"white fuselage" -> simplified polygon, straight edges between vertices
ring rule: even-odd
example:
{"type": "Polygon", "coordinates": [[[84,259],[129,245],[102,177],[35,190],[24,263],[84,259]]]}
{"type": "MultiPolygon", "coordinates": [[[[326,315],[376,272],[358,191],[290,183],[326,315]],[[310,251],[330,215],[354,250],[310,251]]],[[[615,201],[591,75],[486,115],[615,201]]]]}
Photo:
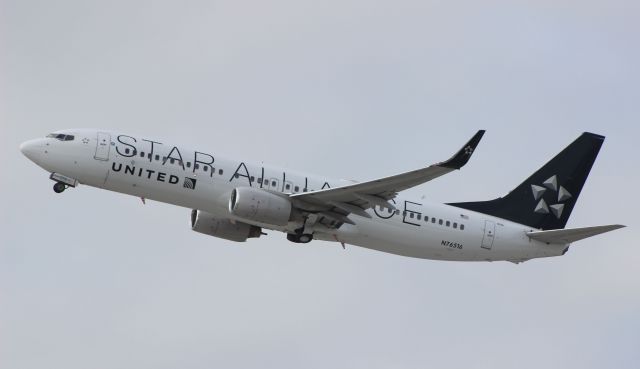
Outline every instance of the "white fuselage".
{"type": "MultiPolygon", "coordinates": [[[[298,193],[342,186],[352,182],[327,178],[236,160],[223,159],[211,152],[180,147],[161,141],[97,130],[69,130],[76,138],[72,141],[61,141],[54,138],[46,138],[30,141],[23,151],[29,158],[49,172],[62,174],[75,179],[82,184],[207,212],[218,217],[232,219],[264,228],[291,233],[302,224],[292,222],[281,228],[234,217],[228,206],[231,191],[238,187],[252,187],[280,193],[298,193]]],[[[373,217],[367,218],[353,214],[348,216],[356,225],[344,223],[338,230],[320,226],[314,229],[314,238],[329,241],[340,242],[405,256],[441,260],[476,261],[492,261],[505,260],[516,262],[537,258],[562,255],[568,245],[550,245],[530,239],[526,234],[532,228],[502,219],[442,204],[435,204],[398,197],[393,202],[398,211],[378,208],[366,210],[373,217]]]]}

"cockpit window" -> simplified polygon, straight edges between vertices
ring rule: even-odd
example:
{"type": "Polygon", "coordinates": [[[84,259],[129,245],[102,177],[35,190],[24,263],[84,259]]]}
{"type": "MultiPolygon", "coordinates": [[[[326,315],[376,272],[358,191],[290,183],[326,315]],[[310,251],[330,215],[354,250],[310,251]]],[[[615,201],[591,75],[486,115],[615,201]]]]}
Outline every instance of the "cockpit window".
{"type": "Polygon", "coordinates": [[[57,139],[61,141],[72,141],[76,138],[72,135],[71,135],[51,133],[45,137],[49,138],[53,138],[57,139]]]}

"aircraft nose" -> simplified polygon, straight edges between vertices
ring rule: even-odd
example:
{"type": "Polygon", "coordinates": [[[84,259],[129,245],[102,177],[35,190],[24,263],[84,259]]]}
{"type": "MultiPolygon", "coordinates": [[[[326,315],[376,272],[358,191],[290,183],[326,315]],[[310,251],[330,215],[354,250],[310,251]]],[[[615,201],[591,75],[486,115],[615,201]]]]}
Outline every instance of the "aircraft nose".
{"type": "Polygon", "coordinates": [[[33,161],[36,161],[41,151],[39,140],[28,140],[30,141],[23,142],[19,147],[21,152],[28,158],[33,161]]]}

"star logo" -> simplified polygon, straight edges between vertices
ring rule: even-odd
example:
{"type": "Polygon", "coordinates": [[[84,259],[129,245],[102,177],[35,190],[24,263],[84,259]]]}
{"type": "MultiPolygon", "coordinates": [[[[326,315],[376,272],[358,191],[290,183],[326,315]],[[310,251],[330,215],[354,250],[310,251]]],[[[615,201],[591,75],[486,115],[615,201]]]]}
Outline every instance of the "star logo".
{"type": "Polygon", "coordinates": [[[473,147],[469,146],[467,146],[464,150],[464,152],[465,154],[470,156],[471,155],[472,155],[474,151],[473,147]]]}
{"type": "Polygon", "coordinates": [[[573,196],[562,186],[558,186],[558,182],[557,175],[554,175],[542,183],[542,186],[536,185],[531,185],[533,195],[534,199],[537,203],[534,212],[541,214],[547,214],[552,213],[559,219],[561,218],[565,205],[563,202],[565,202],[573,196]],[[556,204],[548,205],[544,198],[544,194],[548,191],[557,193],[557,196],[553,195],[553,201],[556,204]]]}
{"type": "Polygon", "coordinates": [[[88,144],[90,140],[87,138],[83,138],[82,141],[82,143],[87,144],[88,144]]]}

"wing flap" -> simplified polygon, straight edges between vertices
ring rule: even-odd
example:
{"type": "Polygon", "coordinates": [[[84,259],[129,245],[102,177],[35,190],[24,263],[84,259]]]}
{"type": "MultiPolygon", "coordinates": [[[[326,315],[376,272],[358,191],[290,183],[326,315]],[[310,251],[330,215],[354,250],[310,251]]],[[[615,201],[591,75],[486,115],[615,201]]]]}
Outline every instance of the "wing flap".
{"type": "Polygon", "coordinates": [[[579,228],[563,229],[544,231],[527,232],[527,236],[535,240],[552,244],[567,244],[584,239],[625,227],[624,225],[605,225],[603,226],[587,227],[579,228]]]}

